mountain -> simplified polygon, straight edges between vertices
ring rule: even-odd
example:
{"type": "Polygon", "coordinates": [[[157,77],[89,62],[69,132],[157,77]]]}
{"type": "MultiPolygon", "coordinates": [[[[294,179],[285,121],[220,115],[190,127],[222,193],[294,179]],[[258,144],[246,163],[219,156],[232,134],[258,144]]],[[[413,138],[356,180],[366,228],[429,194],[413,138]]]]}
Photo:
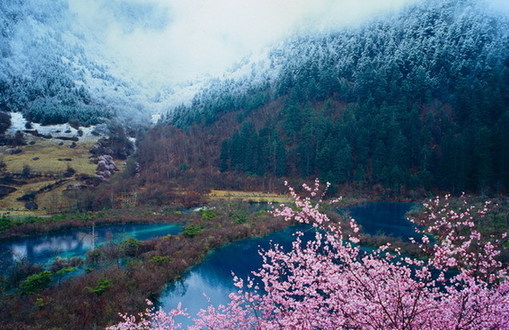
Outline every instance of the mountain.
{"type": "Polygon", "coordinates": [[[43,1],[27,0],[29,1],[7,0],[0,3],[0,110],[9,111],[21,111],[28,119],[45,124],[58,124],[73,120],[85,125],[96,124],[110,118],[119,118],[130,123],[148,121],[150,114],[147,108],[157,103],[148,94],[142,83],[130,77],[128,73],[117,70],[115,60],[102,51],[105,40],[102,36],[91,33],[81,26],[76,13],[70,9],[70,2],[65,0],[43,1]]]}
{"type": "Polygon", "coordinates": [[[187,158],[177,151],[172,154],[174,159],[186,158],[184,168],[212,167],[227,173],[239,172],[258,177],[279,176],[306,178],[319,177],[337,184],[377,185],[397,191],[420,188],[436,188],[457,191],[508,191],[509,182],[509,17],[491,10],[482,2],[470,0],[416,2],[401,12],[375,19],[358,27],[293,38],[270,50],[258,60],[244,63],[243,68],[251,68],[251,73],[234,78],[233,74],[211,82],[195,96],[190,104],[179,106],[168,113],[163,122],[183,129],[168,128],[167,132],[177,132],[166,140],[177,145],[179,137],[194,141],[197,147],[205,141],[221,145],[206,153],[193,149],[193,157],[187,158]],[[214,138],[196,140],[190,132],[206,132],[214,138]]]}
{"type": "MultiPolygon", "coordinates": [[[[96,124],[114,118],[127,123],[148,122],[152,114],[165,113],[159,125],[150,130],[138,149],[138,161],[147,176],[143,182],[164,182],[169,179],[202,186],[205,177],[212,185],[228,187],[262,186],[276,178],[322,178],[338,186],[355,185],[398,191],[432,189],[506,192],[509,187],[509,68],[509,19],[506,12],[493,10],[485,1],[463,0],[414,1],[401,10],[374,18],[359,25],[306,34],[300,33],[239,62],[223,75],[179,84],[153,84],[136,78],[117,63],[119,59],[104,51],[107,38],[97,29],[87,31],[70,1],[7,0],[0,3],[0,110],[22,112],[27,119],[44,124],[78,122],[82,125],[96,124]]],[[[161,13],[140,3],[105,3],[103,10],[115,10],[124,29],[134,30],[137,24],[150,31],[166,24],[161,13]]]]}

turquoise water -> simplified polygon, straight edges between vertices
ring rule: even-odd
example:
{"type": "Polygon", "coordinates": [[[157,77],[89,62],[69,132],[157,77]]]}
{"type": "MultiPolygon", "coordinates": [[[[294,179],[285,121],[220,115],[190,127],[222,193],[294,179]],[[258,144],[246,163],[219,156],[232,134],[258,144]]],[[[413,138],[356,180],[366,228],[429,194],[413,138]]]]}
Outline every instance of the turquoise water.
{"type": "MultiPolygon", "coordinates": [[[[313,230],[307,226],[293,226],[281,231],[259,238],[249,239],[233,243],[213,251],[200,263],[184,274],[182,279],[171,284],[160,298],[159,303],[165,311],[175,308],[180,301],[191,315],[195,315],[200,309],[205,308],[211,303],[216,305],[229,303],[228,294],[237,289],[232,283],[232,272],[244,279],[260,267],[262,262],[258,250],[270,248],[271,242],[280,244],[289,249],[294,238],[292,234],[299,230],[305,232],[305,238],[313,237],[313,230]]],[[[130,237],[142,240],[147,240],[155,237],[180,233],[181,226],[170,224],[130,224],[124,225],[95,226],[95,239],[92,235],[92,228],[77,229],[58,233],[8,241],[0,242],[0,268],[3,272],[17,261],[24,259],[34,263],[47,264],[57,257],[81,257],[94,246],[116,242],[130,237]]],[[[409,203],[370,202],[346,209],[361,226],[363,231],[370,234],[382,233],[403,238],[414,235],[412,224],[405,219],[404,214],[414,205],[409,203]]],[[[180,321],[187,325],[191,323],[182,317],[180,321]]]]}
{"type": "MultiPolygon", "coordinates": [[[[258,251],[269,247],[271,242],[280,244],[289,249],[294,238],[292,234],[299,230],[305,232],[305,239],[313,238],[313,230],[308,226],[293,226],[282,231],[274,233],[264,237],[244,240],[227,245],[214,251],[201,263],[194,267],[185,274],[182,279],[174,283],[170,284],[158,301],[165,312],[177,307],[179,301],[192,317],[201,309],[205,308],[211,304],[215,306],[229,302],[228,294],[238,289],[232,285],[232,271],[239,277],[245,278],[261,266],[262,261],[258,251]],[[210,304],[204,296],[205,294],[210,300],[210,304]]],[[[380,231],[397,237],[407,237],[413,233],[413,226],[403,216],[413,205],[409,203],[384,203],[372,202],[347,209],[366,232],[375,234],[380,231]]],[[[189,320],[180,316],[178,320],[187,326],[193,323],[189,320]]]]}
{"type": "Polygon", "coordinates": [[[181,230],[181,226],[173,224],[124,224],[120,225],[108,225],[83,228],[60,232],[0,242],[0,268],[2,273],[9,269],[15,262],[25,260],[31,263],[40,264],[44,265],[49,264],[57,257],[67,258],[78,257],[84,257],[87,251],[102,244],[106,244],[118,242],[128,238],[134,238],[142,241],[170,234],[178,234],[181,230]]]}

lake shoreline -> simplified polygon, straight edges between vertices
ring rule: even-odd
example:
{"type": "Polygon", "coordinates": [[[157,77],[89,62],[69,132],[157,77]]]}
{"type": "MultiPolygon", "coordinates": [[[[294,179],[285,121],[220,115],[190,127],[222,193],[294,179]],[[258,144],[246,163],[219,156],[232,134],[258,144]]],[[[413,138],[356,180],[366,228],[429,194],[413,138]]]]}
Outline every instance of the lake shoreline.
{"type": "MultiPolygon", "coordinates": [[[[85,329],[92,324],[104,326],[117,321],[119,311],[134,313],[144,308],[146,298],[154,299],[162,293],[166,284],[179,278],[191,267],[198,264],[213,250],[232,242],[252,237],[262,236],[285,228],[289,224],[265,212],[252,212],[247,218],[233,213],[231,209],[216,209],[213,219],[207,219],[205,213],[195,212],[178,215],[179,220],[185,219],[184,224],[202,227],[202,231],[192,236],[182,234],[153,239],[139,243],[133,255],[122,246],[110,246],[95,250],[94,257],[111,266],[95,270],[28,296],[20,296],[16,294],[3,294],[0,299],[0,306],[4,307],[0,313],[0,321],[7,325],[25,321],[28,317],[12,310],[20,308],[29,312],[28,319],[32,320],[27,328],[35,326],[59,327],[68,324],[81,324],[85,329]],[[45,309],[54,310],[57,316],[56,310],[63,308],[69,312],[69,316],[57,318],[48,317],[47,310],[35,308],[33,301],[38,296],[53,302],[45,309]],[[82,288],[94,288],[105,278],[115,289],[109,289],[99,295],[89,293],[82,288]],[[93,303],[97,308],[93,317],[83,306],[93,303]],[[118,258],[127,260],[121,265],[117,262],[118,258]]],[[[127,220],[107,219],[104,224],[135,222],[139,219],[133,217],[127,220]]],[[[143,222],[161,222],[161,215],[152,215],[143,222]]],[[[50,229],[64,228],[65,224],[49,224],[50,229]]],[[[172,215],[166,220],[183,223],[175,220],[176,215],[172,215]]],[[[83,221],[80,226],[90,223],[83,221]]]]}
{"type": "MultiPolygon", "coordinates": [[[[177,210],[169,212],[162,212],[155,210],[148,210],[145,208],[135,208],[131,209],[113,209],[106,211],[90,212],[82,214],[66,214],[56,215],[52,217],[28,217],[24,220],[7,217],[0,218],[3,222],[0,226],[0,241],[12,239],[52,233],[77,228],[82,228],[94,225],[149,223],[171,223],[184,225],[190,221],[192,212],[185,210],[177,210]],[[112,214],[102,215],[107,212],[112,214]]],[[[341,207],[348,207],[366,202],[381,201],[377,198],[351,197],[343,197],[339,203],[341,207]]],[[[231,201],[225,200],[216,200],[211,205],[227,203],[231,201]]],[[[233,201],[246,204],[253,203],[239,199],[233,201]]],[[[271,205],[278,206],[278,202],[271,205]]],[[[206,204],[201,208],[210,206],[206,204]]]]}
{"type": "Polygon", "coordinates": [[[35,217],[28,220],[10,220],[14,223],[0,233],[0,241],[8,240],[18,238],[28,237],[59,232],[67,230],[89,227],[93,225],[100,226],[104,225],[129,224],[169,223],[182,225],[186,223],[186,214],[171,215],[158,214],[154,215],[138,216],[125,217],[127,216],[117,217],[106,217],[88,218],[86,219],[73,217],[72,215],[65,215],[59,216],[55,221],[51,218],[42,218],[35,217]]]}
{"type": "MultiPolygon", "coordinates": [[[[9,306],[28,310],[31,327],[35,324],[51,327],[63,327],[71,321],[89,329],[91,324],[102,326],[111,325],[119,320],[116,313],[120,311],[130,314],[135,314],[146,307],[145,299],[156,301],[163,293],[168,283],[173,283],[199,264],[213,251],[228,244],[250,238],[261,237],[284,229],[294,224],[276,218],[264,211],[247,211],[238,203],[219,203],[197,212],[166,215],[169,222],[177,219],[198,230],[162,238],[157,238],[137,244],[135,250],[129,251],[120,246],[110,246],[98,250],[94,257],[111,266],[91,271],[76,278],[72,278],[56,286],[45,289],[34,295],[24,296],[5,294],[0,297],[0,306],[4,307],[0,313],[0,322],[8,322],[12,324],[23,322],[28,317],[12,311],[8,312],[9,306]],[[111,282],[111,288],[106,288],[100,295],[88,293],[84,288],[96,288],[102,281],[111,282]],[[33,304],[37,296],[52,302],[42,309],[33,304]],[[70,314],[58,319],[47,315],[53,314],[58,315],[57,311],[63,308],[70,314]],[[83,306],[96,306],[94,316],[83,306]]],[[[361,237],[361,244],[376,246],[387,242],[387,236],[375,237],[361,237]]],[[[327,206],[324,211],[330,215],[331,221],[339,221],[342,217],[335,212],[336,207],[327,206]]],[[[345,200],[338,207],[350,207],[355,204],[366,202],[366,199],[345,200]]],[[[161,214],[147,214],[144,223],[161,221],[161,214]]],[[[108,218],[117,223],[138,220],[134,215],[127,219],[108,218]]],[[[56,223],[49,226],[56,228],[56,223]]]]}

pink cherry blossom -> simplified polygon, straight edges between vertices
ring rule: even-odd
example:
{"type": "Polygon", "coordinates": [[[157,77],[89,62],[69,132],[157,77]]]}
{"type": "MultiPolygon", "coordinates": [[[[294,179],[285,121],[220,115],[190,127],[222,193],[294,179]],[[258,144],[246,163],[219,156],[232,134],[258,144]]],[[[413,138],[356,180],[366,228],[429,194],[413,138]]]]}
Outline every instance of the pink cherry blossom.
{"type": "MultiPolygon", "coordinates": [[[[209,307],[198,314],[191,329],[335,329],[344,328],[367,329],[509,329],[509,285],[507,267],[498,260],[501,242],[508,237],[502,233],[500,239],[485,240],[475,228],[475,219],[489,212],[489,202],[479,209],[463,201],[460,209],[452,208],[449,194],[443,200],[438,197],[424,204],[426,218],[413,221],[425,229],[416,231],[424,235],[421,241],[412,240],[428,258],[417,259],[402,255],[401,251],[387,243],[370,253],[364,252],[357,244],[360,238],[355,221],[349,220],[346,227],[351,227],[345,239],[341,225],[332,221],[319,210],[326,192],[319,192],[319,182],[315,181],[315,187],[303,186],[305,195],[300,196],[289,186],[289,191],[294,200],[294,207],[282,205],[272,212],[276,216],[312,225],[316,228],[315,238],[306,242],[302,239],[302,233],[297,233],[291,251],[286,251],[275,243],[270,250],[260,252],[263,260],[262,268],[254,272],[254,279],[243,280],[234,276],[235,285],[240,289],[230,294],[230,302],[227,306],[209,307]]],[[[138,318],[123,315],[125,321],[110,329],[143,329],[163,325],[168,329],[177,328],[172,317],[185,314],[181,307],[169,313],[149,309],[138,318]]]]}

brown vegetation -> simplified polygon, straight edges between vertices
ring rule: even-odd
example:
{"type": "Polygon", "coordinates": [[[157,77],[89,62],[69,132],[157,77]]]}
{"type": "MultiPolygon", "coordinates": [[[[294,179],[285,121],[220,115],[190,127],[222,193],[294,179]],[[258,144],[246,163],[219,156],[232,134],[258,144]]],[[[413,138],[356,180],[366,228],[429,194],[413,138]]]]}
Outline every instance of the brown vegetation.
{"type": "MultiPolygon", "coordinates": [[[[97,165],[91,161],[90,149],[99,138],[93,138],[75,143],[75,148],[68,148],[68,143],[62,144],[56,140],[48,140],[37,136],[29,138],[29,144],[18,146],[19,153],[7,153],[1,156],[0,181],[3,187],[0,193],[0,214],[12,216],[39,216],[71,211],[80,206],[87,209],[104,207],[104,203],[90,203],[86,201],[82,203],[77,193],[67,192],[68,189],[76,189],[80,190],[87,186],[96,186],[102,181],[95,176],[97,165]],[[26,201],[35,202],[38,208],[31,206],[27,209],[26,201]]],[[[111,200],[100,193],[96,197],[111,200]]],[[[87,199],[93,192],[84,194],[83,199],[87,199]]],[[[19,139],[24,138],[22,132],[19,139]]]]}
{"type": "Polygon", "coordinates": [[[221,205],[217,204],[215,209],[207,214],[193,213],[184,216],[186,223],[204,229],[192,235],[172,235],[140,243],[132,242],[111,247],[94,250],[88,255],[87,262],[93,263],[97,269],[78,277],[72,278],[54,286],[34,294],[20,295],[16,293],[4,294],[0,299],[0,323],[7,329],[35,329],[46,328],[91,329],[118,321],[118,311],[134,313],[144,308],[146,298],[155,299],[165,284],[177,278],[190,266],[197,263],[211,250],[232,241],[266,234],[283,228],[285,223],[263,212],[253,213],[242,219],[238,217],[239,204],[227,203],[221,205]]]}

